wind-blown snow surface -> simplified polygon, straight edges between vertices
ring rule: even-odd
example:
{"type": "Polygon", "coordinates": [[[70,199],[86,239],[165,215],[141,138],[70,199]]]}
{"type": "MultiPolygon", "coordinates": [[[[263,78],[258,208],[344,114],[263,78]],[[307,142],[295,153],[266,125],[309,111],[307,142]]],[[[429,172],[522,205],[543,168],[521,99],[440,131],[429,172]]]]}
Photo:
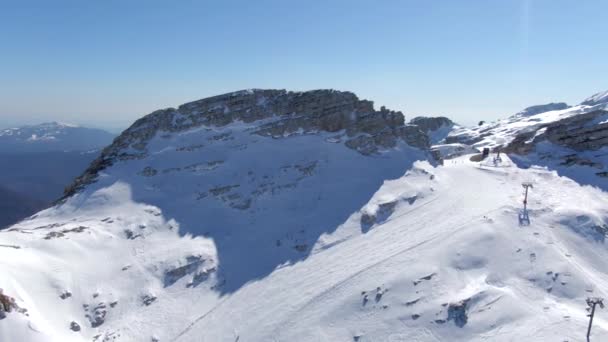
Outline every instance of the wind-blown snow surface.
{"type": "MultiPolygon", "coordinates": [[[[161,210],[154,202],[166,205],[178,191],[195,191],[196,183],[173,184],[177,189],[165,200],[150,194],[164,181],[136,184],[125,168],[110,169],[97,184],[59,207],[48,210],[0,234],[0,286],[29,312],[29,316],[11,312],[0,324],[1,341],[88,341],[92,340],[149,341],[153,337],[161,341],[477,341],[574,341],[583,339],[587,323],[585,297],[608,294],[608,258],[603,231],[608,211],[608,196],[599,189],[581,185],[540,168],[519,169],[505,157],[499,167],[479,166],[465,156],[435,168],[425,162],[417,162],[403,176],[387,177],[368,198],[333,227],[306,234],[312,246],[300,257],[267,271],[268,255],[293,256],[287,239],[275,240],[274,234],[287,227],[269,227],[255,222],[256,213],[236,214],[234,224],[239,225],[238,214],[252,219],[247,242],[236,236],[227,217],[217,220],[217,229],[204,219],[212,213],[201,207],[189,203],[188,212],[199,210],[200,233],[209,228],[208,237],[177,234],[196,221],[180,214],[180,201],[161,210]],[[222,249],[228,248],[230,239],[236,239],[235,247],[242,248],[240,270],[264,268],[264,272],[250,271],[247,283],[230,272],[213,272],[223,267],[222,249]],[[523,181],[534,182],[529,201],[531,226],[518,225],[523,181]],[[103,312],[104,322],[96,328],[90,327],[103,312]],[[133,190],[143,185],[149,186],[146,196],[133,190]],[[69,329],[72,320],[83,328],[77,333],[69,329]],[[123,171],[126,181],[115,180],[123,171]],[[225,242],[217,234],[224,228],[225,242]]],[[[591,335],[596,342],[608,338],[608,322],[598,310],[591,335]]],[[[327,153],[341,155],[346,165],[364,167],[356,152],[328,147],[327,153]]],[[[317,225],[316,215],[329,215],[321,207],[309,208],[310,217],[302,215],[302,210],[290,212],[298,219],[317,225]]],[[[327,196],[323,187],[301,181],[293,194],[312,188],[327,196]]],[[[288,223],[288,215],[277,209],[275,219],[288,223]]],[[[297,203],[286,193],[275,202],[297,203]]],[[[224,209],[221,199],[213,209],[220,218],[224,209]]],[[[290,162],[306,157],[305,151],[297,151],[290,162]]],[[[325,182],[331,191],[346,190],[325,182]]],[[[272,146],[292,146],[285,139],[272,146]]],[[[329,173],[330,165],[320,164],[319,169],[329,173]]],[[[352,187],[349,195],[364,192],[352,187]]],[[[286,156],[276,151],[271,156],[286,156]]]]}

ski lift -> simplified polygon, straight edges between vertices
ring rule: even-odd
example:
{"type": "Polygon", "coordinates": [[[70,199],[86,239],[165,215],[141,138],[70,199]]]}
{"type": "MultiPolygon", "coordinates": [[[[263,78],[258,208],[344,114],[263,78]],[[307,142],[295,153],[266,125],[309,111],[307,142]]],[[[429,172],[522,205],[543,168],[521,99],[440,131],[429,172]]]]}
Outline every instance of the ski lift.
{"type": "Polygon", "coordinates": [[[497,164],[502,162],[502,158],[500,156],[500,150],[501,149],[497,148],[495,150],[497,154],[496,155],[493,160],[495,166],[497,166],[497,164]]]}
{"type": "Polygon", "coordinates": [[[523,225],[527,226],[530,225],[530,221],[528,212],[527,207],[527,200],[528,192],[529,188],[533,188],[533,184],[530,182],[525,182],[521,184],[525,191],[523,203],[524,205],[523,211],[519,214],[519,219],[520,225],[525,226],[523,225]]]}

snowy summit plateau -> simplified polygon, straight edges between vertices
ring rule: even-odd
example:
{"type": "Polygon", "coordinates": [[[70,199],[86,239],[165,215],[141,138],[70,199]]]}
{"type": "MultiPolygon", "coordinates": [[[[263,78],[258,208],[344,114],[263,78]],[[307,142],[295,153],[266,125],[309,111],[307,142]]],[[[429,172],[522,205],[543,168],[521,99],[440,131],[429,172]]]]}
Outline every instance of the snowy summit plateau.
{"type": "MultiPolygon", "coordinates": [[[[608,297],[608,250],[605,242],[608,226],[608,92],[599,93],[573,106],[558,102],[530,107],[505,119],[472,127],[461,126],[444,117],[409,118],[347,92],[328,90],[299,92],[254,89],[224,94],[157,111],[141,118],[113,140],[52,206],[0,231],[0,341],[153,341],[158,342],[329,341],[584,341],[588,322],[586,298],[608,297]]],[[[591,334],[593,341],[608,341],[608,311],[597,309],[591,334]]],[[[48,135],[29,132],[22,135],[39,140],[48,135]]],[[[0,137],[14,135],[7,129],[0,137]]]]}

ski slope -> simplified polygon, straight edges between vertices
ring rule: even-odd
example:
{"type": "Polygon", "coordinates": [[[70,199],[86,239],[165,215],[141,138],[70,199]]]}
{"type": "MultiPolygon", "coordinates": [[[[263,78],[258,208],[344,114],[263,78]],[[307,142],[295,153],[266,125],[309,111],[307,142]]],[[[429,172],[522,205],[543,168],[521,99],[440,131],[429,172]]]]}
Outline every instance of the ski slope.
{"type": "MultiPolygon", "coordinates": [[[[436,168],[420,160],[402,176],[384,182],[362,207],[355,211],[335,228],[319,236],[307,256],[279,265],[267,275],[250,280],[232,291],[223,291],[217,286],[223,282],[214,271],[221,266],[214,238],[178,234],[180,222],[165,217],[161,208],[134,200],[128,185],[115,183],[99,188],[67,206],[53,208],[0,234],[0,287],[28,311],[29,316],[11,312],[0,324],[1,341],[317,341],[578,341],[584,338],[587,323],[585,297],[606,296],[608,289],[608,255],[601,231],[608,213],[608,196],[599,189],[578,184],[551,171],[537,168],[520,169],[505,156],[499,165],[471,163],[465,155],[436,168]],[[517,224],[522,201],[522,182],[534,183],[529,199],[531,226],[517,224]],[[101,303],[105,304],[105,323],[93,329],[83,316],[101,303]],[[191,263],[194,255],[196,274],[184,272],[184,276],[168,280],[166,270],[191,263]],[[210,277],[194,286],[196,275],[203,272],[210,277]],[[63,237],[44,239],[50,232],[65,231],[63,237]],[[71,321],[77,321],[82,329],[76,333],[69,329],[71,321]],[[62,300],[59,296],[67,290],[72,296],[62,300]],[[88,227],[78,234],[73,229],[80,226],[88,227]],[[144,236],[136,239],[124,229],[144,236]]],[[[608,338],[607,312],[597,311],[592,336],[596,342],[608,338]]],[[[257,258],[243,255],[246,266],[257,268],[257,258]]],[[[277,249],[268,245],[268,254],[277,249]]]]}
{"type": "MultiPolygon", "coordinates": [[[[361,341],[493,341],[532,340],[537,341],[582,340],[587,322],[584,299],[589,295],[606,296],[607,284],[606,247],[585,229],[606,216],[606,196],[597,189],[579,186],[570,180],[543,170],[520,170],[513,167],[479,167],[462,158],[449,161],[446,166],[435,169],[422,162],[400,179],[386,182],[370,202],[370,206],[387,201],[401,200],[392,215],[385,221],[377,224],[366,234],[358,234],[359,218],[356,214],[333,234],[322,237],[314,254],[301,263],[278,270],[262,281],[249,284],[195,321],[174,341],[231,341],[238,337],[247,341],[347,341],[357,337],[361,341]],[[517,217],[522,197],[522,181],[532,181],[536,186],[530,195],[531,226],[520,228],[517,217]],[[467,322],[462,328],[447,320],[446,303],[454,303],[470,299],[467,322]],[[226,321],[239,322],[232,331],[226,329],[226,321]],[[417,200],[410,205],[408,201],[413,195],[417,200]],[[567,199],[571,196],[578,200],[573,203],[567,199]]],[[[599,313],[593,335],[598,341],[608,337],[607,324],[599,313]]]]}

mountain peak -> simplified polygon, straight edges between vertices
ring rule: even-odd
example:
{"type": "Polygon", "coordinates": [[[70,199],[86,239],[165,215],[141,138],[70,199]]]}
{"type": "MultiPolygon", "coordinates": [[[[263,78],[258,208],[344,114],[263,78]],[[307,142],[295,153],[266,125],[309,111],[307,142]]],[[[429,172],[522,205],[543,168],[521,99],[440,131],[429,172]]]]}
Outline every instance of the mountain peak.
{"type": "Polygon", "coordinates": [[[374,110],[373,102],[359,99],[354,93],[327,89],[298,92],[270,89],[252,89],[223,94],[187,103],[176,108],[170,108],[156,111],[138,120],[115,140],[113,144],[104,150],[100,158],[75,182],[66,195],[71,195],[77,189],[94,180],[99,171],[118,161],[144,158],[150,154],[149,141],[158,136],[167,136],[166,142],[170,140],[169,136],[181,134],[197,129],[218,130],[245,126],[249,134],[276,139],[284,139],[291,136],[326,134],[332,134],[331,141],[338,141],[347,147],[365,155],[375,154],[382,150],[393,148],[402,142],[417,148],[426,149],[430,146],[428,136],[418,126],[405,124],[403,113],[382,108],[378,111],[374,110]]]}

